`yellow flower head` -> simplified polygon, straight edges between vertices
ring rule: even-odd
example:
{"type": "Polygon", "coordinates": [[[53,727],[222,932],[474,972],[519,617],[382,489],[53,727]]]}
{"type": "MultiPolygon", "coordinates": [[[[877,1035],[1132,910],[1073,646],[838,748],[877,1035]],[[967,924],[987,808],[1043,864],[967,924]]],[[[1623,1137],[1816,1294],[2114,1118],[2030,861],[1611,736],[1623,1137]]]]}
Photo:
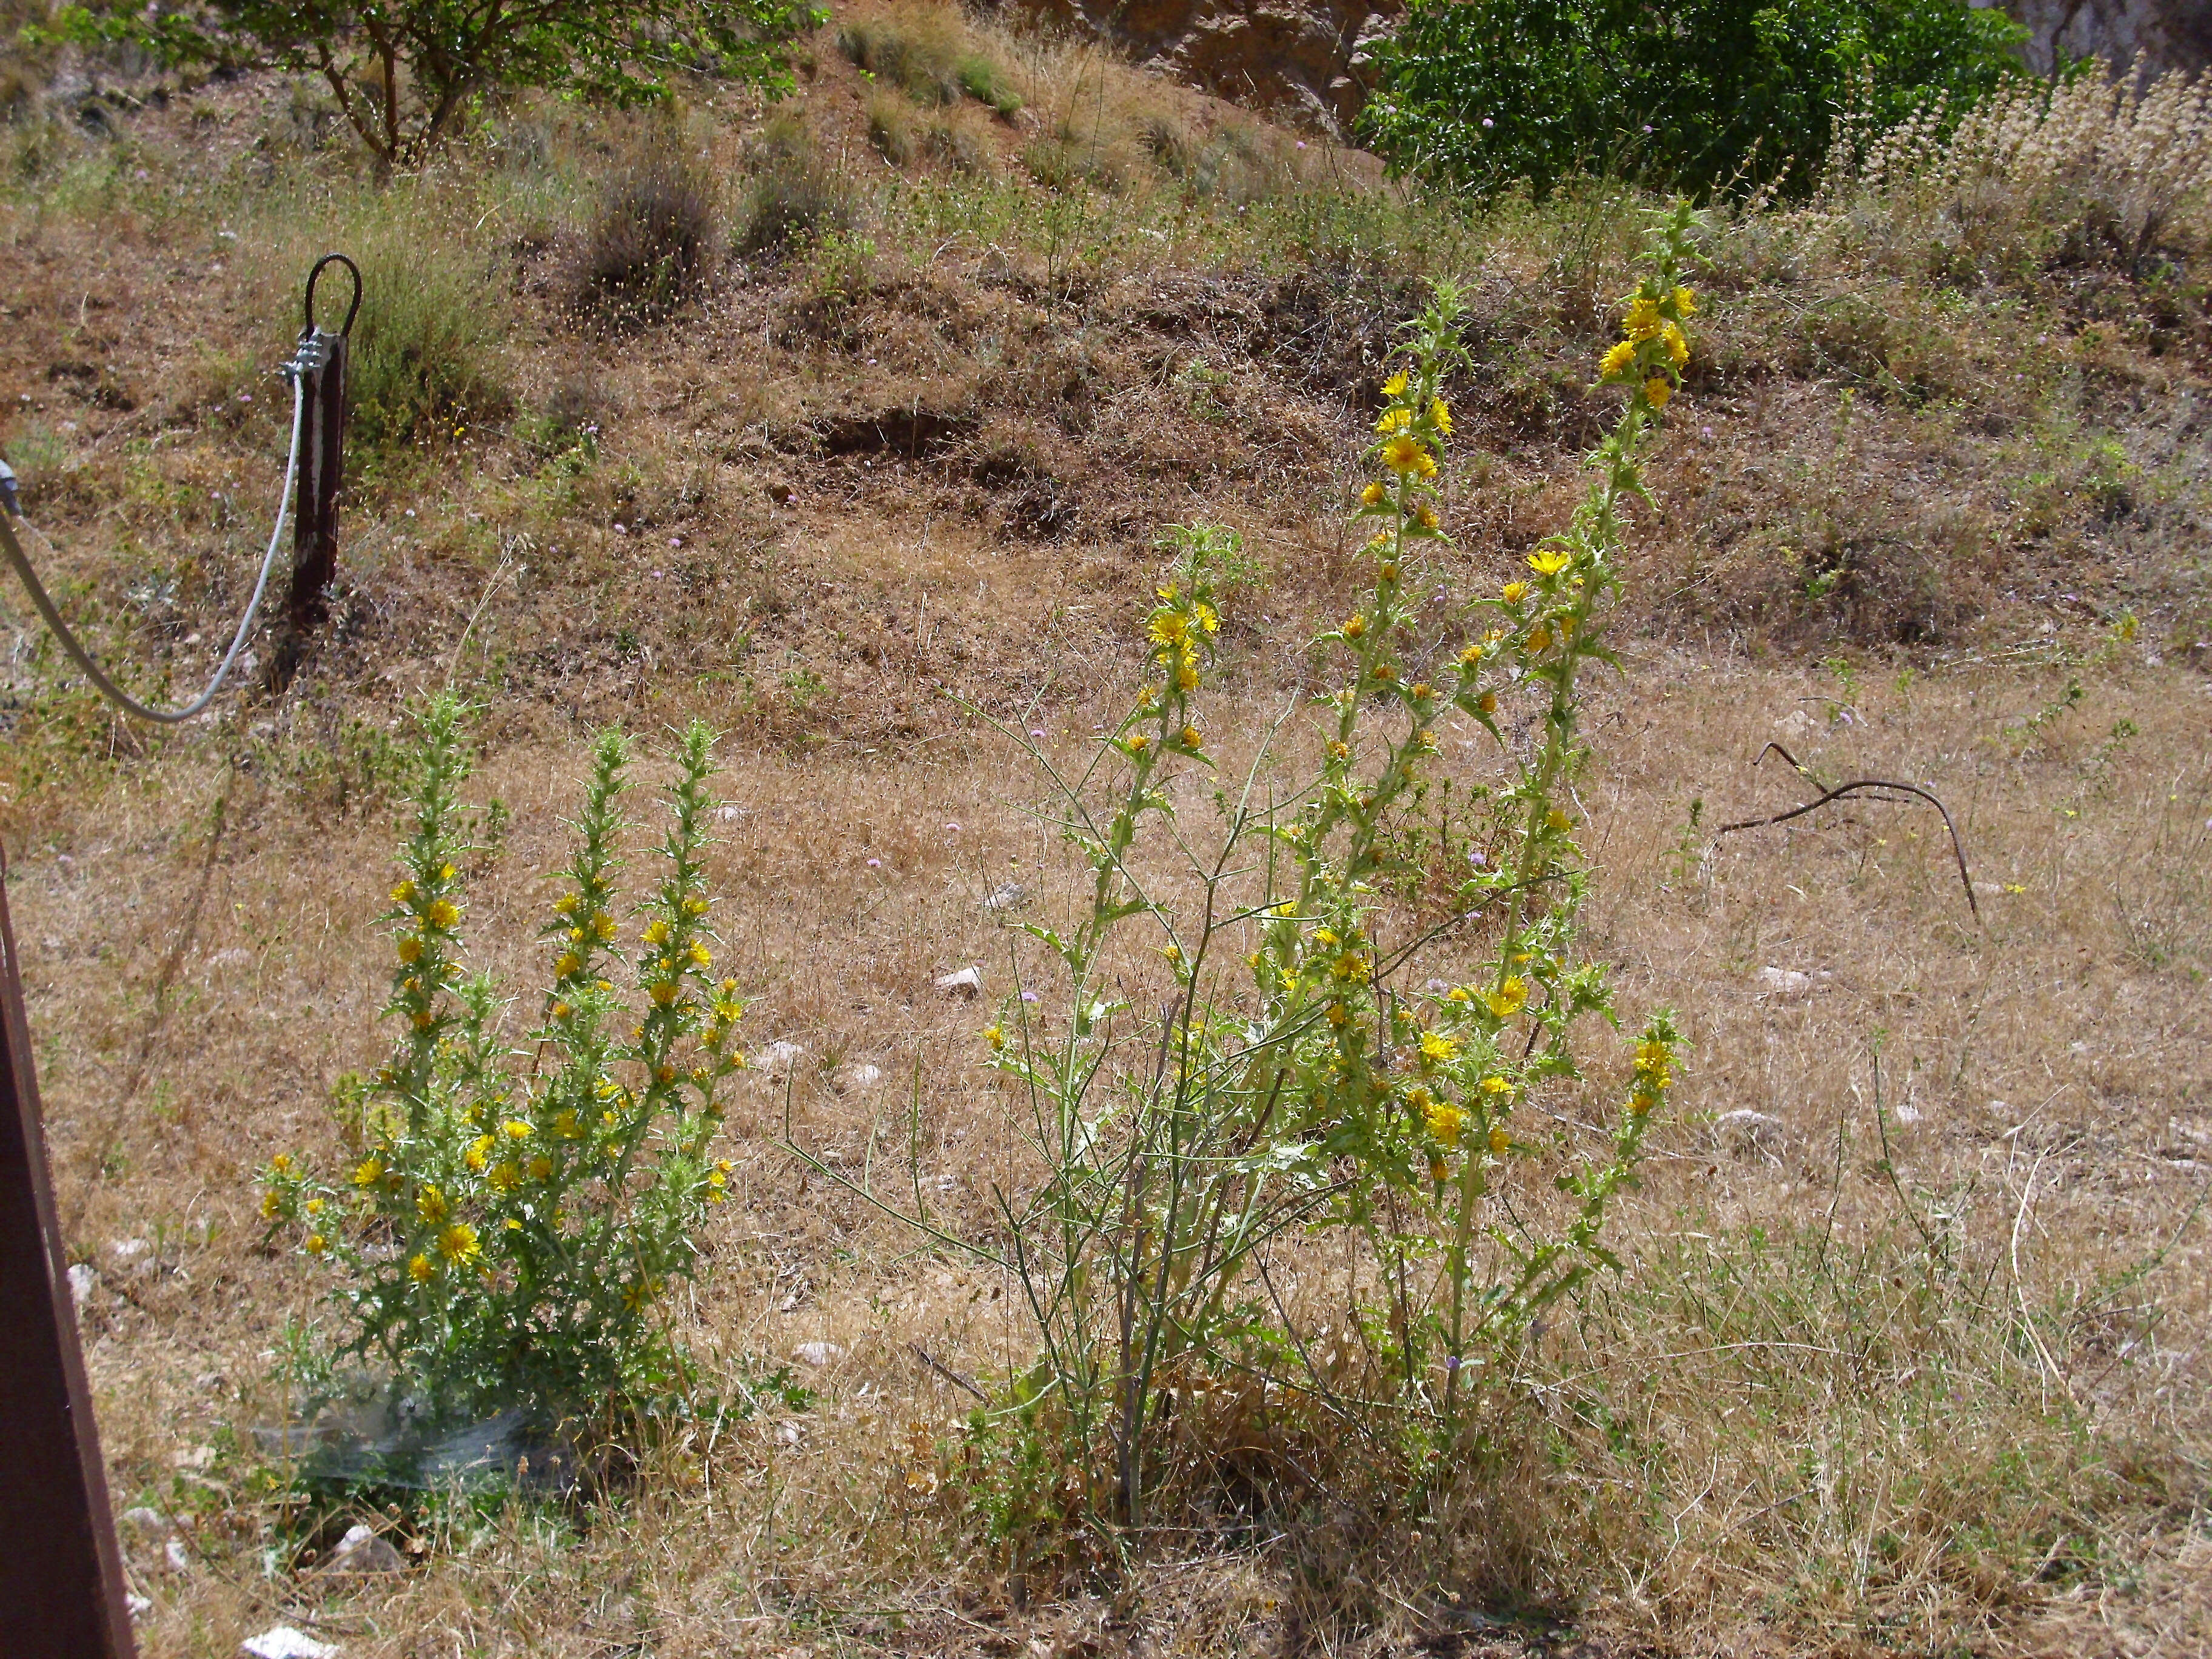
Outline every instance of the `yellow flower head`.
{"type": "Polygon", "coordinates": [[[1484,1092],[1493,1097],[1510,1093],[1512,1087],[1511,1083],[1503,1076],[1493,1074],[1484,1077],[1480,1086],[1484,1092]]]}
{"type": "Polygon", "coordinates": [[[1516,1015],[1525,1007],[1528,998],[1528,987],[1517,975],[1507,978],[1498,990],[1488,996],[1486,1001],[1494,1017],[1502,1019],[1510,1018],[1516,1015]]]}
{"type": "Polygon", "coordinates": [[[1610,381],[1623,378],[1636,359],[1636,346],[1631,342],[1625,340],[1617,343],[1608,349],[1601,360],[1601,373],[1602,379],[1610,381]]]}
{"type": "Polygon", "coordinates": [[[592,924],[592,930],[602,941],[612,941],[617,935],[617,927],[611,915],[603,913],[594,918],[592,924]]]}
{"type": "Polygon", "coordinates": [[[1430,410],[1431,423],[1441,437],[1450,437],[1453,428],[1449,409],[1445,401],[1439,397],[1432,399],[1430,410]]]}
{"type": "Polygon", "coordinates": [[[1208,635],[1218,633],[1219,625],[1218,614],[1212,605],[1201,601],[1194,604],[1193,607],[1193,614],[1200,628],[1208,635]]]}
{"type": "Polygon", "coordinates": [[[1400,474],[1419,473],[1427,477],[1433,473],[1434,463],[1426,448],[1419,440],[1409,434],[1401,432],[1389,440],[1382,447],[1382,458],[1386,466],[1400,474]]]}
{"type": "Polygon", "coordinates": [[[283,1201],[283,1195],[277,1190],[271,1188],[264,1191],[260,1206],[260,1212],[264,1219],[275,1219],[282,1213],[283,1201]]]}
{"type": "Polygon", "coordinates": [[[449,900],[441,899],[433,902],[425,914],[428,923],[435,928],[450,929],[456,927],[461,916],[458,907],[449,900]]]}
{"type": "Polygon", "coordinates": [[[1501,597],[1507,605],[1518,605],[1528,592],[1528,585],[1525,581],[1515,580],[1505,584],[1501,591],[1501,597]]]}
{"type": "Polygon", "coordinates": [[[564,894],[556,900],[553,907],[557,915],[567,915],[574,912],[579,904],[579,895],[573,892],[564,894]]]}
{"type": "Polygon", "coordinates": [[[532,1179],[542,1182],[550,1177],[553,1170],[553,1163],[550,1157],[541,1154],[531,1158],[528,1167],[529,1173],[532,1179]]]}
{"type": "Polygon", "coordinates": [[[1686,318],[1695,313],[1698,307],[1693,291],[1684,286],[1676,286],[1672,292],[1672,298],[1678,314],[1686,318]]]}
{"type": "Polygon", "coordinates": [[[1645,398],[1655,410],[1663,409],[1673,396],[1673,386],[1664,376],[1654,375],[1646,380],[1643,388],[1645,398]]]}
{"type": "Polygon", "coordinates": [[[1433,506],[1425,501],[1416,507],[1414,515],[1416,521],[1425,530],[1434,532],[1439,528],[1440,520],[1433,506]]]}
{"type": "Polygon", "coordinates": [[[1553,831],[1565,831],[1571,827],[1571,820],[1564,810],[1554,807],[1547,815],[1547,826],[1553,831]]]}
{"type": "Polygon", "coordinates": [[[308,1253],[319,1256],[325,1253],[328,1249],[328,1241],[325,1236],[319,1231],[310,1235],[304,1242],[304,1247],[308,1253]]]}
{"type": "Polygon", "coordinates": [[[1492,690],[1486,690],[1477,697],[1477,707],[1481,713],[1487,714],[1495,713],[1498,706],[1497,694],[1492,690]]]}
{"type": "Polygon", "coordinates": [[[503,1131],[509,1139],[519,1141],[528,1139],[533,1133],[533,1127],[528,1121],[519,1119],[510,1119],[502,1125],[503,1131]]]}
{"type": "Polygon", "coordinates": [[[1503,1157],[1509,1152],[1511,1143],[1508,1132],[1503,1127],[1492,1127],[1489,1133],[1488,1139],[1489,1150],[1493,1156],[1503,1157]]]}
{"type": "Polygon", "coordinates": [[[1364,636],[1367,628],[1366,621],[1363,615],[1354,614],[1345,622],[1340,630],[1346,639],[1355,641],[1364,636]]]}
{"type": "Polygon", "coordinates": [[[1531,555],[1528,561],[1530,568],[1540,576],[1553,576],[1566,569],[1571,562],[1571,556],[1565,550],[1555,548],[1547,548],[1531,555]]]}
{"type": "Polygon", "coordinates": [[[1178,667],[1176,677],[1178,686],[1184,693],[1194,690],[1199,684],[1199,675],[1195,667],[1187,661],[1178,667]]]}
{"type": "Polygon", "coordinates": [[[390,896],[393,903],[404,905],[411,902],[416,895],[416,890],[415,884],[411,880],[404,880],[392,890],[390,896]]]}
{"type": "Polygon", "coordinates": [[[665,942],[670,935],[670,927],[665,919],[657,918],[647,927],[643,934],[644,942],[649,945],[658,945],[665,942]]]}
{"type": "Polygon", "coordinates": [[[1458,1106],[1450,1102],[1431,1101],[1425,1102],[1421,1109],[1425,1126],[1435,1139],[1446,1146],[1456,1146],[1465,1126],[1465,1115],[1458,1106]]]}
{"type": "Polygon", "coordinates": [[[356,1166],[352,1177],[355,1186],[363,1188],[373,1187],[380,1180],[386,1168],[379,1158],[373,1156],[365,1159],[356,1166]]]}
{"type": "Polygon", "coordinates": [[[1659,332],[1662,321],[1656,301],[1639,295],[1630,302],[1624,315],[1623,330],[1631,340],[1640,341],[1650,338],[1659,332]]]}
{"type": "Polygon", "coordinates": [[[423,951],[423,942],[419,936],[410,933],[399,938],[397,945],[397,953],[399,960],[404,964],[412,965],[419,962],[423,951]]]}
{"type": "Polygon", "coordinates": [[[448,1212],[447,1200],[435,1186],[424,1186],[418,1192],[415,1204],[419,1218],[426,1224],[435,1224],[444,1220],[448,1212]]]}
{"type": "Polygon", "coordinates": [[[1664,1069],[1670,1057],[1671,1052],[1668,1043],[1654,1039],[1640,1041],[1635,1052],[1635,1065],[1638,1071],[1654,1072],[1664,1069]]]}
{"type": "Polygon", "coordinates": [[[1202,734],[1196,726],[1186,724],[1182,729],[1179,738],[1183,746],[1193,750],[1199,750],[1202,746],[1202,734]]]}
{"type": "Polygon", "coordinates": [[[437,1268],[427,1255],[418,1254],[410,1258],[408,1263],[408,1272],[411,1279],[418,1284],[426,1283],[434,1277],[437,1268]]]}
{"type": "Polygon", "coordinates": [[[679,987],[675,981],[662,981],[650,986],[648,993],[651,1000],[658,1006],[665,1008],[672,1006],[678,994],[679,987]]]}
{"type": "Polygon", "coordinates": [[[520,1185],[521,1173],[518,1165],[512,1161],[503,1159],[491,1168],[487,1176],[487,1183],[495,1193],[503,1195],[510,1194],[520,1185]]]}
{"type": "Polygon", "coordinates": [[[1425,1062],[1431,1064],[1444,1064],[1456,1057],[1460,1045],[1456,1039],[1431,1030],[1424,1033],[1420,1043],[1420,1053],[1425,1062]]]}
{"type": "Polygon", "coordinates": [[[1412,410],[1401,407],[1386,410],[1375,424],[1375,430],[1382,434],[1403,434],[1413,424],[1413,416],[1412,410]]]}
{"type": "Polygon", "coordinates": [[[1359,499],[1363,504],[1371,507],[1380,505],[1386,498],[1386,486],[1378,480],[1366,484],[1359,493],[1359,499]]]}
{"type": "Polygon", "coordinates": [[[449,1262],[462,1263],[476,1258],[480,1253],[479,1237],[476,1227],[465,1222],[453,1224],[442,1231],[438,1237],[438,1249],[449,1262]]]}
{"type": "Polygon", "coordinates": [[[481,1173],[486,1169],[489,1152],[495,1143],[492,1136],[483,1136],[472,1143],[464,1154],[464,1164],[471,1172],[481,1173]]]}
{"type": "Polygon", "coordinates": [[[1382,390],[1385,396],[1394,398],[1403,396],[1408,386],[1407,375],[1401,369],[1384,382],[1382,390]]]}
{"type": "Polygon", "coordinates": [[[1670,321],[1662,325],[1662,338],[1671,360],[1678,369],[1686,365],[1690,357],[1690,349],[1685,336],[1676,325],[1670,321]]]}
{"type": "Polygon", "coordinates": [[[695,941],[690,947],[688,954],[692,963],[702,970],[710,968],[712,962],[711,953],[703,943],[695,941]]]}

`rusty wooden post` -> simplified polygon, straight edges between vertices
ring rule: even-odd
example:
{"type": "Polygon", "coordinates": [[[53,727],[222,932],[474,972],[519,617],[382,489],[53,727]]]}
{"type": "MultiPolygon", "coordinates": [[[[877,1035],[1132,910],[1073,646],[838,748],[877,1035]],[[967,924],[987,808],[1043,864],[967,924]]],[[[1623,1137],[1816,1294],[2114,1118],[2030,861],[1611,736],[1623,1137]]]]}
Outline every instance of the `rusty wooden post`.
{"type": "Polygon", "coordinates": [[[333,252],[319,259],[307,279],[301,340],[303,426],[295,508],[295,556],[283,623],[270,665],[270,684],[280,690],[295,673],[313,636],[328,617],[327,590],[335,575],[347,405],[346,387],[349,336],[362,300],[361,276],[350,258],[333,252]],[[334,263],[342,264],[354,278],[354,293],[343,324],[335,332],[319,328],[314,316],[316,283],[324,268],[334,263]]]}
{"type": "Polygon", "coordinates": [[[0,1611],[8,1630],[0,1644],[10,1659],[131,1659],[135,1651],[116,1537],[45,1152],[39,1100],[15,947],[4,898],[4,856],[0,856],[0,1611]]]}

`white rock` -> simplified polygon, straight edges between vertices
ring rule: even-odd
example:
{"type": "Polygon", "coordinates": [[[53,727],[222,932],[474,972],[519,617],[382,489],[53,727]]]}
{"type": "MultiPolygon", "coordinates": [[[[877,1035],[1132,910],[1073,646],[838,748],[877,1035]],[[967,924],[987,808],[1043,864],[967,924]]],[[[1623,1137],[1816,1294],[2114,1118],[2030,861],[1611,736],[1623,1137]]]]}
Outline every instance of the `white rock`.
{"type": "Polygon", "coordinates": [[[119,1524],[125,1530],[149,1537],[164,1537],[173,1529],[173,1522],[167,1516],[149,1506],[138,1506],[125,1510],[119,1517],[119,1524]]]}
{"type": "Polygon", "coordinates": [[[1775,722],[1775,729],[1786,735],[1802,738],[1812,736],[1820,730],[1819,723],[1802,708],[1795,709],[1775,722]]]}
{"type": "Polygon", "coordinates": [[[173,1571],[182,1574],[189,1570],[190,1560],[180,1540],[172,1535],[165,1546],[164,1556],[168,1568],[173,1571]]]}
{"type": "Polygon", "coordinates": [[[151,1247],[146,1239],[134,1237],[112,1242],[109,1247],[111,1254],[118,1262],[131,1262],[147,1254],[151,1247]]]}
{"type": "Polygon", "coordinates": [[[357,1524],[349,1529],[323,1567],[327,1572],[365,1574],[400,1572],[405,1571],[406,1562],[392,1545],[367,1524],[357,1524]]]}
{"type": "Polygon", "coordinates": [[[1811,975],[1803,972],[1765,965],[1753,977],[1762,994],[1792,998],[1807,994],[1812,988],[1813,980],[1811,975]]]}
{"type": "Polygon", "coordinates": [[[971,999],[979,995],[983,988],[983,981],[979,967],[970,967],[937,977],[934,982],[937,989],[948,994],[971,999]]]}
{"type": "Polygon", "coordinates": [[[337,1659],[340,1650],[336,1645],[317,1640],[291,1626],[280,1625],[242,1642],[240,1651],[250,1659],[337,1659]]]}
{"type": "Polygon", "coordinates": [[[801,1343],[793,1350],[793,1357],[804,1364],[817,1369],[825,1366],[843,1353],[842,1348],[836,1344],[819,1340],[801,1343]]]}
{"type": "Polygon", "coordinates": [[[1775,1116],[1749,1109],[1739,1109],[1718,1115],[1713,1121],[1716,1133],[1724,1144],[1737,1152],[1751,1151],[1771,1156],[1778,1152],[1786,1141],[1785,1125],[1775,1116]]]}
{"type": "Polygon", "coordinates": [[[884,1074],[880,1068],[872,1064],[860,1063],[847,1067],[837,1079],[837,1086],[841,1092],[849,1093],[860,1092],[873,1089],[880,1084],[884,1074]]]}
{"type": "Polygon", "coordinates": [[[126,1593],[126,1604],[129,1613],[134,1620],[143,1618],[152,1611],[153,1604],[149,1598],[133,1592],[126,1593]]]}
{"type": "Polygon", "coordinates": [[[67,1269],[67,1277],[74,1304],[81,1310],[98,1285],[98,1273],[88,1263],[75,1263],[67,1269]]]}
{"type": "Polygon", "coordinates": [[[1018,883],[1008,883],[997,889],[984,901],[983,908],[988,912],[995,914],[1014,908],[1021,905],[1028,897],[1028,889],[1018,883]]]}
{"type": "Polygon", "coordinates": [[[788,1075],[806,1051],[804,1045],[786,1040],[779,1040],[766,1046],[751,1057],[754,1066],[772,1078],[781,1078],[788,1075]]]}

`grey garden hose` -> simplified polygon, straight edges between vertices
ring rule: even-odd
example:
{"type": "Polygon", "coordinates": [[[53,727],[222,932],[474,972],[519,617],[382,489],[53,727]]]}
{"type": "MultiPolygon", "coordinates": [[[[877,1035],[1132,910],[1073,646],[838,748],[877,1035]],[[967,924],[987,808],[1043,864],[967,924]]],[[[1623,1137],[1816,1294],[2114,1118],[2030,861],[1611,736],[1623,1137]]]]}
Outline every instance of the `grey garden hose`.
{"type": "MultiPolygon", "coordinates": [[[[293,387],[294,408],[286,472],[274,528],[254,588],[228,650],[205,690],[191,703],[170,711],[154,708],[131,697],[101,671],[64,620],[16,538],[6,506],[0,506],[0,548],[25,586],[37,611],[65,651],[103,695],[122,710],[155,723],[179,723],[203,713],[218,695],[249,637],[288,524],[295,482],[304,422],[304,376],[301,373],[308,343],[303,342],[301,356],[283,368],[293,387]]],[[[11,489],[7,505],[13,506],[11,489]]]]}

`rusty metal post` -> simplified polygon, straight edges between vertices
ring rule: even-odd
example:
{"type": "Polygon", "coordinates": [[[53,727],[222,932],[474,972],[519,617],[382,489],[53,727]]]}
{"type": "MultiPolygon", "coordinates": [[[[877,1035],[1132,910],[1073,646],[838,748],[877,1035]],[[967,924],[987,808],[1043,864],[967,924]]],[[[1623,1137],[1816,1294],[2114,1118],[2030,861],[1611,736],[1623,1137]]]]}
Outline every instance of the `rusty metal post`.
{"type": "Polygon", "coordinates": [[[131,1659],[135,1652],[121,1565],[48,1170],[17,954],[4,899],[4,857],[0,857],[0,1605],[8,1631],[0,1642],[9,1659],[131,1659]]]}
{"type": "Polygon", "coordinates": [[[319,258],[307,279],[302,342],[302,368],[303,428],[295,508],[295,556],[283,628],[271,664],[269,683],[280,690],[296,672],[313,636],[328,618],[327,591],[335,575],[347,405],[346,380],[349,331],[361,304],[362,289],[359,270],[343,254],[331,253],[319,258]],[[342,264],[354,278],[354,293],[343,322],[336,332],[321,329],[314,320],[315,288],[323,269],[334,263],[342,264]]]}

